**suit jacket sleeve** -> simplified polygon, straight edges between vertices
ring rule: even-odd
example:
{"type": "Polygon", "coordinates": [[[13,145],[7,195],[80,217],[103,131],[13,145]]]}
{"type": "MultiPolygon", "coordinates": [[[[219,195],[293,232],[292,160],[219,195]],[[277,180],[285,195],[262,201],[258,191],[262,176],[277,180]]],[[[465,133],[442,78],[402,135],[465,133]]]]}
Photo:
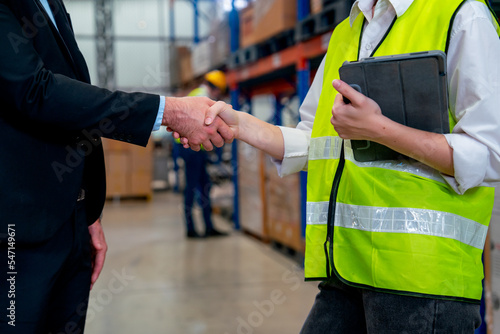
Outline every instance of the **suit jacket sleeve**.
{"type": "MultiPolygon", "coordinates": [[[[0,108],[0,118],[20,127],[24,124],[33,125],[62,133],[73,133],[88,129],[98,129],[100,136],[126,141],[145,146],[150,136],[158,111],[160,99],[158,95],[139,93],[112,92],[72,78],[70,74],[55,73],[47,68],[33,44],[36,33],[23,31],[21,24],[6,5],[0,3],[0,101],[4,104],[0,108]]],[[[57,50],[53,51],[57,56],[57,50]]]]}

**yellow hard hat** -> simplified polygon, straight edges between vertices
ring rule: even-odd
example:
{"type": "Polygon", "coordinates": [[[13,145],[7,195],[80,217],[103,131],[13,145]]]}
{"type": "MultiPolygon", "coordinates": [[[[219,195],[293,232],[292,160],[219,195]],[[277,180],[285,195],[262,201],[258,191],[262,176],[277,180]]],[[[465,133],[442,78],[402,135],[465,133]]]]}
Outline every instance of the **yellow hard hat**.
{"type": "Polygon", "coordinates": [[[227,87],[226,75],[222,71],[218,70],[214,70],[210,72],[206,74],[205,74],[204,78],[205,80],[221,90],[224,93],[227,87]]]}

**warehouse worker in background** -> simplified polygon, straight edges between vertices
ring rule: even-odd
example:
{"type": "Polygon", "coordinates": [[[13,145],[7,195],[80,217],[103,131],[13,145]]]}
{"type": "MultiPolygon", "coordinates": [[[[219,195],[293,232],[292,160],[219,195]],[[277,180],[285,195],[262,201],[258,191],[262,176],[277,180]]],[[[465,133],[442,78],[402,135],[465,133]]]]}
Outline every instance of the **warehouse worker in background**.
{"type": "MultiPolygon", "coordinates": [[[[197,238],[215,236],[227,236],[227,234],[217,230],[213,225],[212,218],[212,207],[210,198],[211,182],[207,169],[208,159],[207,152],[202,148],[198,151],[189,150],[181,148],[179,153],[184,161],[185,180],[184,199],[184,212],[186,227],[186,234],[187,238],[197,238]],[[204,235],[200,235],[196,230],[193,215],[193,211],[196,194],[198,197],[198,202],[202,210],[205,227],[204,235]]],[[[204,76],[204,82],[197,88],[188,94],[188,96],[203,96],[208,97],[214,100],[221,100],[226,92],[227,88],[226,77],[223,71],[215,70],[208,73],[204,76]]]]}
{"type": "Polygon", "coordinates": [[[498,21],[485,1],[465,0],[359,0],[354,3],[349,17],[334,29],[329,47],[300,111],[302,120],[295,129],[275,127],[244,113],[233,111],[223,104],[213,106],[206,119],[208,125],[218,111],[232,128],[237,138],[265,151],[277,160],[279,174],[284,175],[308,169],[305,280],[321,280],[319,293],[301,333],[473,333],[480,323],[483,269],[481,258],[493,204],[494,188],[500,182],[500,46],[498,21]],[[408,53],[440,49],[447,53],[450,116],[452,132],[444,135],[408,128],[385,117],[376,103],[339,80],[339,69],[343,62],[366,57],[408,53]],[[350,139],[370,140],[384,145],[414,159],[362,163],[354,160],[350,139]],[[342,94],[353,103],[345,105],[342,94]]]}
{"type": "Polygon", "coordinates": [[[83,333],[90,289],[102,269],[107,248],[100,221],[105,198],[105,173],[101,136],[145,146],[153,130],[162,124],[175,129],[209,150],[233,139],[232,131],[220,120],[214,127],[204,125],[205,111],[215,102],[205,97],[171,98],[141,93],[112,92],[91,85],[87,66],[75,40],[68,14],[61,0],[1,0],[0,5],[0,130],[2,141],[0,152],[0,307],[0,333],[83,333]]]}

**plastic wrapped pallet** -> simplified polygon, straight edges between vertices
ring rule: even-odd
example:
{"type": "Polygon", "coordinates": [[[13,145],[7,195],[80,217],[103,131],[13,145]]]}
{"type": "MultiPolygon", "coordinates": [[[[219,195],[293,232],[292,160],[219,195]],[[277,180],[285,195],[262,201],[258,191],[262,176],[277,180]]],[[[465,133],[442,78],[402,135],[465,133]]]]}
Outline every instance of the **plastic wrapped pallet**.
{"type": "Polygon", "coordinates": [[[213,64],[216,68],[226,63],[230,53],[230,30],[229,25],[227,17],[226,19],[219,21],[215,22],[211,28],[211,34],[208,41],[213,41],[213,64]]]}
{"type": "Polygon", "coordinates": [[[180,86],[181,82],[180,73],[180,69],[179,67],[180,61],[177,48],[173,46],[172,46],[168,48],[169,52],[169,55],[168,53],[169,59],[168,58],[169,70],[169,82],[171,87],[176,87],[180,86]]]}
{"type": "Polygon", "coordinates": [[[191,62],[193,73],[195,77],[203,75],[208,72],[213,68],[214,64],[213,56],[214,56],[213,48],[214,40],[208,39],[199,43],[193,47],[192,54],[192,60],[191,62]]]}

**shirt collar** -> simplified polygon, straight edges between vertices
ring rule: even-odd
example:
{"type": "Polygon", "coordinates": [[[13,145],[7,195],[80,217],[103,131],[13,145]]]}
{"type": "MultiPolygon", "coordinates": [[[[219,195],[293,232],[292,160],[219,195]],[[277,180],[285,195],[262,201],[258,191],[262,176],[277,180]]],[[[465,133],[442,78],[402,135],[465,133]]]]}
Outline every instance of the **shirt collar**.
{"type": "Polygon", "coordinates": [[[54,15],[47,0],[40,0],[40,1],[52,22],[57,29],[58,29],[54,16],[54,15]]]}
{"type": "MultiPolygon", "coordinates": [[[[350,16],[350,22],[351,28],[359,14],[364,13],[362,14],[371,18],[371,11],[375,0],[357,0],[353,5],[351,9],[350,16]]],[[[381,1],[388,1],[390,5],[392,5],[396,13],[397,17],[399,17],[403,15],[409,7],[412,4],[413,0],[378,0],[381,1]]]]}

